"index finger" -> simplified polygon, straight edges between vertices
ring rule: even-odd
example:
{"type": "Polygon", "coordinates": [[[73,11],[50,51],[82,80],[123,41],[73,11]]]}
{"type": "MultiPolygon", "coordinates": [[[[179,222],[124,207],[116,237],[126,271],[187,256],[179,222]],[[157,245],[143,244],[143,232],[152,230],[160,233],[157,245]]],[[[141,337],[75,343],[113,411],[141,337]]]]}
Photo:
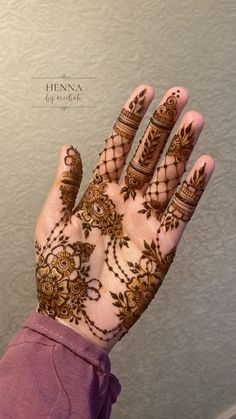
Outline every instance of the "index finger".
{"type": "Polygon", "coordinates": [[[139,85],[133,92],[129,98],[125,103],[108,137],[105,142],[105,148],[100,154],[98,163],[93,173],[93,177],[96,176],[102,177],[103,181],[109,182],[113,181],[116,182],[119,180],[134,138],[140,124],[154,96],[154,91],[152,87],[148,85],[139,85]]]}

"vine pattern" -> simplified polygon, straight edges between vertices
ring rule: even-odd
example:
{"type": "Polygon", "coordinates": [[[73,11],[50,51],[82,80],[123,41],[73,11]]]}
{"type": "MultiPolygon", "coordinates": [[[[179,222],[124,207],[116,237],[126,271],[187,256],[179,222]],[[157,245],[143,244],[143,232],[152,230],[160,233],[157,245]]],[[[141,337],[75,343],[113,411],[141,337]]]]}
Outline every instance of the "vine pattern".
{"type": "Polygon", "coordinates": [[[135,199],[138,190],[141,190],[151,180],[153,173],[153,168],[162,152],[167,140],[174,125],[177,113],[177,106],[180,92],[178,89],[177,91],[168,96],[164,103],[161,104],[155,111],[143,136],[140,141],[135,154],[128,166],[124,181],[125,185],[121,190],[121,195],[122,193],[125,201],[131,197],[135,199]],[[138,156],[140,148],[141,146],[142,150],[141,155],[138,156]]]}

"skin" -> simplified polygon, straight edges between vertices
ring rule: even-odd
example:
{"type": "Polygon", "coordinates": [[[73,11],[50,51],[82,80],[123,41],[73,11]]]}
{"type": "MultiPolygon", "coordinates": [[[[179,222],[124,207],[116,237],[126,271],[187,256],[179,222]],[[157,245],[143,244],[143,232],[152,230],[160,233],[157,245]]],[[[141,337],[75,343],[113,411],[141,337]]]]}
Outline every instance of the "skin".
{"type": "Polygon", "coordinates": [[[78,151],[67,143],[61,147],[60,157],[55,179],[37,223],[35,235],[36,245],[36,279],[39,304],[36,310],[49,316],[79,333],[108,352],[128,331],[144,311],[157,292],[173,260],[177,246],[185,228],[193,213],[214,169],[214,161],[210,156],[204,155],[198,158],[182,184],[181,179],[192,151],[203,127],[203,116],[197,112],[191,111],[184,115],[164,155],[163,150],[173,127],[188,100],[187,90],[182,87],[175,87],[167,91],[154,113],[124,174],[123,169],[137,129],[155,94],[151,86],[141,85],[136,88],[126,102],[106,141],[105,148],[101,153],[86,192],[77,205],[75,203],[82,176],[82,164],[78,151]]]}

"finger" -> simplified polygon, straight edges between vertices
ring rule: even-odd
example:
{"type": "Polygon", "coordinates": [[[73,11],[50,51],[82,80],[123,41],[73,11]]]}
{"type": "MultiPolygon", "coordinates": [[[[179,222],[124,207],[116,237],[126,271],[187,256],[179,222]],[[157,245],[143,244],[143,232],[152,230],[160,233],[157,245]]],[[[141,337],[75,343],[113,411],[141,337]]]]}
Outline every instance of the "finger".
{"type": "Polygon", "coordinates": [[[191,111],[184,115],[179,128],[172,140],[165,156],[156,171],[146,191],[145,198],[146,203],[144,206],[146,210],[152,208],[152,213],[156,218],[160,220],[163,213],[181,180],[182,176],[185,171],[190,156],[200,134],[204,124],[203,116],[199,113],[191,111]]]}
{"type": "Polygon", "coordinates": [[[70,219],[82,178],[82,163],[80,155],[77,149],[72,146],[66,144],[61,147],[59,161],[54,182],[47,198],[43,211],[46,212],[48,218],[54,222],[58,223],[63,220],[67,223],[70,219]]]}
{"type": "Polygon", "coordinates": [[[125,104],[109,136],[106,140],[104,149],[100,156],[99,161],[93,173],[93,177],[102,177],[103,181],[109,182],[113,181],[115,182],[119,180],[121,174],[126,161],[127,156],[129,152],[135,135],[141,121],[148,108],[148,107],[152,100],[154,95],[154,91],[152,87],[147,85],[140,85],[135,89],[130,97],[125,104]]]}
{"type": "Polygon", "coordinates": [[[160,157],[172,129],[182,110],[186,104],[188,99],[188,95],[187,90],[183,87],[174,87],[168,90],[152,116],[145,132],[139,143],[134,155],[128,166],[124,179],[121,185],[121,192],[124,196],[124,200],[128,199],[130,196],[134,199],[137,191],[144,192],[152,177],[154,169],[160,157]]]}
{"type": "Polygon", "coordinates": [[[174,198],[167,208],[161,221],[161,230],[165,232],[165,235],[176,247],[178,243],[189,220],[190,220],[194,213],[198,203],[214,169],[214,161],[211,156],[204,155],[197,160],[178,192],[176,192],[174,198]]]}

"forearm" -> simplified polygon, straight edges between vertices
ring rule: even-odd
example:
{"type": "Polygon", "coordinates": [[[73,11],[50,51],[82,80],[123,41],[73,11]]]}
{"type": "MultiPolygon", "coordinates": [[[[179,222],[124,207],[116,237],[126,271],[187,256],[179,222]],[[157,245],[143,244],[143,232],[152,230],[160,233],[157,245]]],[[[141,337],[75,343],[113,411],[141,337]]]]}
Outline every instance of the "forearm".
{"type": "Polygon", "coordinates": [[[12,417],[26,419],[44,417],[63,419],[68,417],[72,418],[109,418],[112,405],[120,391],[120,385],[118,381],[110,372],[110,363],[107,353],[94,345],[69,328],[42,314],[33,311],[20,330],[12,339],[0,363],[0,416],[5,418],[12,417]]]}

